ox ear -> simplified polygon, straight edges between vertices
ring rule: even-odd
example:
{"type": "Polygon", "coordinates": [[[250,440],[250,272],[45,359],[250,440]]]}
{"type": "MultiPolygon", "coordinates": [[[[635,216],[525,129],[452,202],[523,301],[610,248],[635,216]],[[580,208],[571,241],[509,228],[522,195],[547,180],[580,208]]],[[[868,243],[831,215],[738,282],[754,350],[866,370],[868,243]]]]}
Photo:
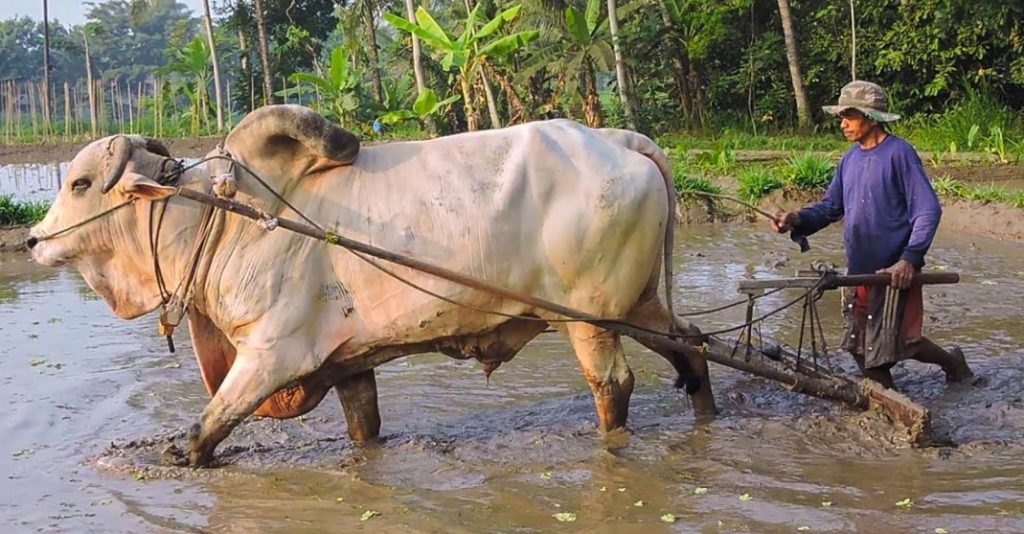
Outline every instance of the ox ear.
{"type": "Polygon", "coordinates": [[[130,196],[146,200],[154,201],[170,197],[176,192],[176,188],[159,184],[158,182],[144,175],[129,171],[124,173],[120,181],[119,187],[122,192],[130,196]]]}

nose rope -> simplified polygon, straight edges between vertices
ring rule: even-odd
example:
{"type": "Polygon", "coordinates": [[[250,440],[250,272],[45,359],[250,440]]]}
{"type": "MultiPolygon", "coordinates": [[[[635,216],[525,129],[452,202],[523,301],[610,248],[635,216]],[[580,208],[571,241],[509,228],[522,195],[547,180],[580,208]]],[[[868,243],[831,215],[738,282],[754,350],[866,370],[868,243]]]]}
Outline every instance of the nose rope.
{"type": "Polygon", "coordinates": [[[93,216],[74,224],[64,228],[54,233],[34,238],[37,242],[41,242],[57,238],[68,233],[109,215],[120,209],[133,203],[138,199],[131,198],[108,209],[102,211],[93,216]]]}

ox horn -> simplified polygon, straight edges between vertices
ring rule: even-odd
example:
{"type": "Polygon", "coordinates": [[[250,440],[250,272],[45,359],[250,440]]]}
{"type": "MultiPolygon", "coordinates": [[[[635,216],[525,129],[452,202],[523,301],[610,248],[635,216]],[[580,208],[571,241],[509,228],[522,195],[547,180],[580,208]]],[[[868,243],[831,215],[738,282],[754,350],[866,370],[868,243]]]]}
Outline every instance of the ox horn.
{"type": "Polygon", "coordinates": [[[246,136],[253,135],[269,138],[276,137],[285,137],[293,139],[303,144],[311,151],[324,158],[344,164],[349,164],[355,161],[359,148],[359,140],[355,135],[330,121],[312,109],[297,105],[273,105],[259,108],[248,114],[234,129],[228,140],[235,134],[246,136]]]}
{"type": "Polygon", "coordinates": [[[108,192],[117,184],[124,172],[132,151],[132,145],[130,139],[122,135],[118,135],[111,140],[107,147],[108,157],[106,161],[108,171],[103,181],[103,185],[101,190],[104,194],[108,192]]]}

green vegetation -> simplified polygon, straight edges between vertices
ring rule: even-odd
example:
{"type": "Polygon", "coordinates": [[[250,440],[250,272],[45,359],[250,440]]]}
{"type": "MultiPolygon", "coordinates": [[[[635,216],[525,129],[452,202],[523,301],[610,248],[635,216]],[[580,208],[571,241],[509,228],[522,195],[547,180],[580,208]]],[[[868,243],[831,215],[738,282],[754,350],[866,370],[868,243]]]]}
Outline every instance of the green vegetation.
{"type": "Polygon", "coordinates": [[[787,161],[788,166],[785,170],[786,183],[798,190],[814,190],[825,189],[831,183],[835,170],[835,165],[829,160],[813,154],[793,155],[787,161]]]}
{"type": "Polygon", "coordinates": [[[1014,162],[1024,158],[1024,39],[1024,14],[1018,2],[994,0],[885,0],[854,6],[827,0],[792,1],[786,21],[776,2],[743,0],[468,0],[464,2],[416,2],[414,14],[402,2],[381,0],[221,2],[214,13],[215,47],[210,49],[201,20],[176,0],[105,0],[88,4],[85,24],[67,25],[50,20],[52,72],[48,98],[44,98],[42,23],[22,16],[0,21],[0,136],[4,142],[33,142],[42,139],[90,137],[116,131],[159,136],[220,134],[255,106],[279,102],[307,104],[365,136],[417,138],[565,116],[595,126],[632,126],[683,152],[699,148],[727,156],[729,151],[756,149],[828,153],[846,148],[834,118],[823,114],[819,106],[833,102],[842,86],[854,77],[877,81],[889,90],[894,110],[906,118],[893,128],[940,162],[962,152],[985,152],[991,161],[1014,162]],[[91,120],[86,75],[95,78],[95,118],[91,120]],[[782,28],[785,22],[795,29],[795,49],[787,50],[782,28]],[[223,98],[216,98],[214,62],[218,61],[223,98]],[[853,27],[864,43],[852,58],[853,27]],[[804,71],[795,91],[790,63],[804,71]],[[609,5],[615,8],[618,30],[613,36],[609,5]],[[219,108],[226,119],[223,128],[214,119],[219,108]],[[414,57],[412,37],[418,38],[419,57],[414,57]]]}
{"type": "Polygon", "coordinates": [[[8,226],[30,224],[36,223],[44,218],[49,207],[49,204],[45,202],[19,202],[15,201],[8,195],[0,195],[0,226],[8,226]]]}
{"type": "Polygon", "coordinates": [[[771,169],[763,167],[751,167],[742,170],[738,177],[739,184],[737,188],[737,192],[741,199],[749,201],[756,201],[776,190],[783,188],[785,184],[778,174],[771,169]]]}

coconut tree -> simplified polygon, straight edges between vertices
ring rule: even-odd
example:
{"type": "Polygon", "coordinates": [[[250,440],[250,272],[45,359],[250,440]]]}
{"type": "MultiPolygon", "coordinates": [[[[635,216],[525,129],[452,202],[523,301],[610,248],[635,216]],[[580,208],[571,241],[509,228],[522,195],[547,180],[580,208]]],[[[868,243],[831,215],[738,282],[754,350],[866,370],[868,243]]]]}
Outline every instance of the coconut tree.
{"type": "Polygon", "coordinates": [[[619,36],[619,27],[617,11],[617,4],[616,0],[607,0],[609,32],[611,36],[613,51],[615,62],[615,67],[618,89],[619,94],[627,127],[631,129],[636,129],[636,123],[633,104],[628,92],[625,61],[619,36]]]}
{"type": "Polygon", "coordinates": [[[259,53],[263,75],[264,104],[277,102],[272,88],[273,73],[270,66],[269,53],[269,44],[266,25],[264,15],[262,0],[253,0],[254,13],[256,21],[259,44],[259,53]]]}
{"type": "Polygon", "coordinates": [[[217,126],[218,131],[224,131],[224,126],[222,96],[221,78],[213,27],[209,0],[203,0],[204,14],[205,23],[207,34],[208,45],[212,62],[214,82],[216,112],[217,126]]]}
{"type": "Polygon", "coordinates": [[[786,51],[797,110],[798,124],[801,129],[808,130],[812,127],[808,101],[802,77],[796,39],[793,29],[793,23],[788,0],[778,0],[780,14],[786,46],[786,51]]]}
{"type": "Polygon", "coordinates": [[[519,73],[519,81],[524,82],[543,70],[559,73],[555,92],[557,96],[562,85],[578,89],[581,94],[583,116],[588,125],[595,127],[603,126],[604,119],[597,88],[597,71],[614,71],[615,63],[611,40],[608,16],[603,12],[601,0],[588,0],[583,11],[571,6],[565,8],[563,12],[561,34],[529,59],[519,73]]]}

